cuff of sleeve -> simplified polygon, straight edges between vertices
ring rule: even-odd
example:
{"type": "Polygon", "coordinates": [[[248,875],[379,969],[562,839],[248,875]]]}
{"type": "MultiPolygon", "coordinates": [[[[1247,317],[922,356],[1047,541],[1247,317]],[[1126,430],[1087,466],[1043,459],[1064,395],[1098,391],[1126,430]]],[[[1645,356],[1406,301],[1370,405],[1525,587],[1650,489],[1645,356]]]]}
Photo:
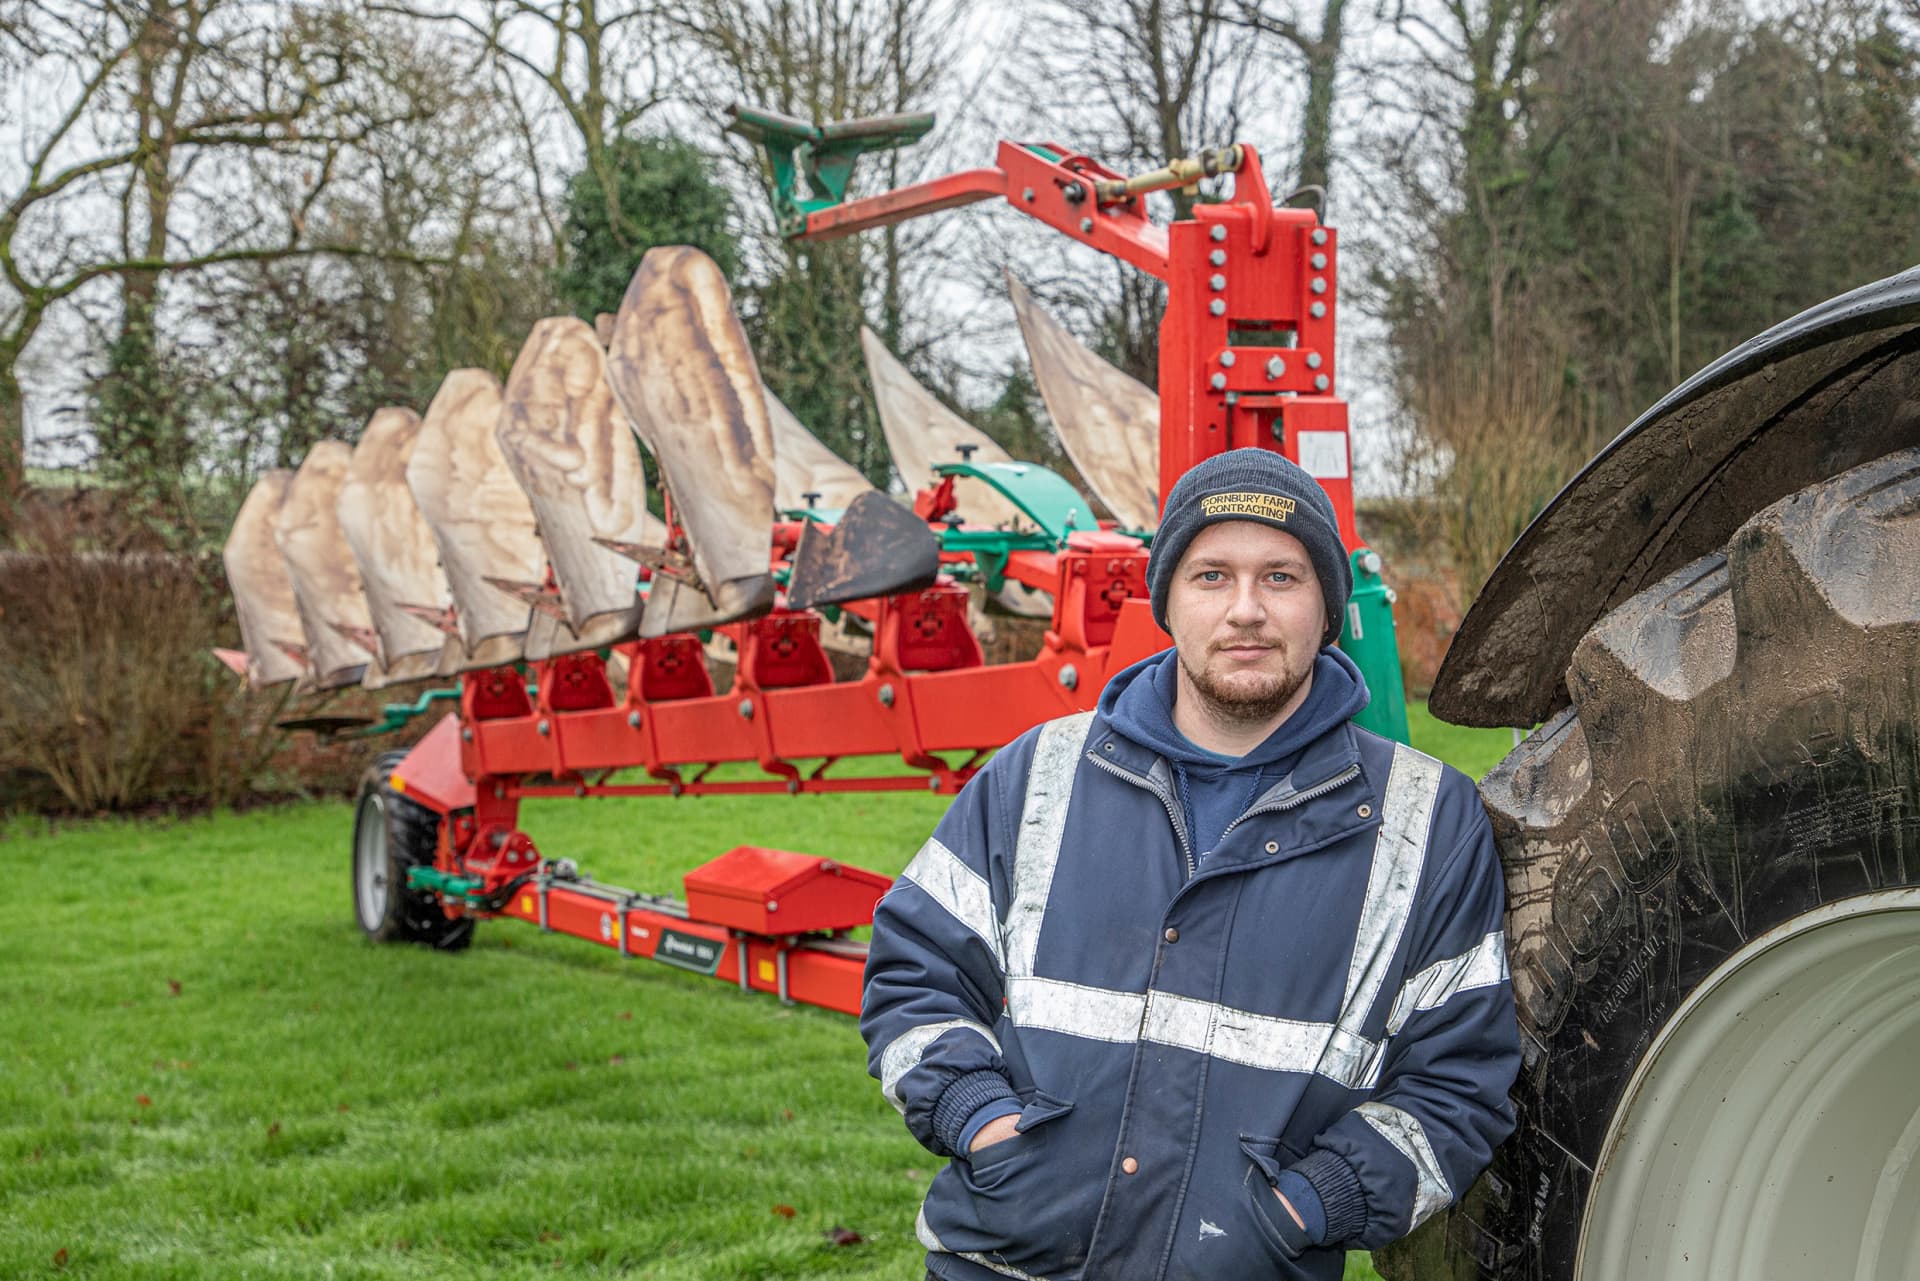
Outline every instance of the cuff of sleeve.
{"type": "Polygon", "coordinates": [[[1364,1191],[1358,1174],[1346,1159],[1324,1148],[1316,1148],[1288,1172],[1297,1174],[1309,1184],[1320,1202],[1324,1218],[1323,1244],[1335,1245],[1360,1236],[1367,1226],[1367,1209],[1364,1191]]]}
{"type": "Polygon", "coordinates": [[[1254,1194],[1258,1201],[1260,1213],[1264,1214],[1277,1237],[1284,1257],[1290,1260],[1298,1258],[1316,1244],[1303,1227],[1297,1223],[1275,1193],[1276,1187],[1262,1180],[1254,1184],[1254,1194]]]}
{"type": "Polygon", "coordinates": [[[1313,1244],[1318,1245],[1326,1241],[1326,1213],[1319,1196],[1308,1180],[1294,1169],[1287,1169],[1280,1173],[1273,1186],[1283,1194],[1301,1218],[1304,1231],[1313,1244]]]}
{"type": "Polygon", "coordinates": [[[957,1155],[964,1155],[969,1152],[978,1133],[989,1122],[1004,1116],[1017,1115],[1023,1110],[1019,1099],[1015,1096],[1007,1096],[984,1105],[975,1111],[961,1130],[955,1150],[957,1155]]]}
{"type": "Polygon", "coordinates": [[[1018,1110],[1017,1095],[1002,1073],[988,1069],[968,1073],[953,1080],[943,1093],[931,1117],[932,1132],[949,1153],[962,1154],[966,1151],[961,1133],[981,1109],[1002,1099],[1013,1099],[1018,1110]]]}

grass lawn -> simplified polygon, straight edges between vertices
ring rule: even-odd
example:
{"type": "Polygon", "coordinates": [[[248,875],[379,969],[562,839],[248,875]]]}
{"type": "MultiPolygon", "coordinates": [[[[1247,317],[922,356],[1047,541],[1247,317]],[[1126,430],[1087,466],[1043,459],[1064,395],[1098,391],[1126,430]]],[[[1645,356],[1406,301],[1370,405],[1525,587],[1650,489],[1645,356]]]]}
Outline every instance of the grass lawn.
{"type": "MultiPolygon", "coordinates": [[[[20,890],[0,943],[8,981],[0,990],[0,1275],[146,1279],[617,1276],[657,1278],[919,1277],[911,1220],[937,1161],[914,1143],[864,1071],[864,1051],[851,1018],[778,1003],[511,923],[483,924],[473,950],[459,957],[364,943],[351,917],[347,853],[351,807],[334,801],[175,822],[0,825],[20,890]],[[831,1245],[833,1227],[857,1231],[859,1244],[831,1245]]],[[[677,889],[681,873],[739,843],[786,845],[897,873],[941,814],[940,797],[906,795],[553,802],[527,805],[524,825],[551,853],[571,855],[597,877],[647,890],[677,889]]],[[[1506,732],[1440,739],[1421,708],[1415,738],[1480,774],[1506,732]]],[[[1374,1274],[1354,1255],[1349,1280],[1374,1274]]]]}

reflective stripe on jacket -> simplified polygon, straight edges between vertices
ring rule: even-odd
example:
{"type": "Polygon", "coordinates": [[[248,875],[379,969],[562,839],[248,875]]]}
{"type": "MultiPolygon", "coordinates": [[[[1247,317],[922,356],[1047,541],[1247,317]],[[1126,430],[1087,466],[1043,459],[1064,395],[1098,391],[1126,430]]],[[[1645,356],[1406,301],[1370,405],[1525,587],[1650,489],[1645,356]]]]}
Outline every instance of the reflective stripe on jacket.
{"type": "Polygon", "coordinates": [[[1048,723],[1006,747],[966,788],[877,910],[861,1021],[873,1073],[921,1143],[952,1160],[934,1179],[915,1227],[936,1276],[958,1279],[1339,1278],[1343,1251],[1395,1240],[1465,1190],[1513,1125],[1506,1094],[1520,1063],[1502,927],[1503,883],[1487,820],[1471,780],[1431,758],[1343,723],[1307,748],[1290,776],[1258,796],[1195,876],[1168,763],[1087,712],[1048,723]],[[1266,1213],[1274,1176],[1300,1165],[1328,1205],[1329,1247],[1294,1252],[1266,1213]],[[967,1158],[953,1151],[973,1110],[1011,1087],[1023,1105],[1016,1135],[967,1158]]]}

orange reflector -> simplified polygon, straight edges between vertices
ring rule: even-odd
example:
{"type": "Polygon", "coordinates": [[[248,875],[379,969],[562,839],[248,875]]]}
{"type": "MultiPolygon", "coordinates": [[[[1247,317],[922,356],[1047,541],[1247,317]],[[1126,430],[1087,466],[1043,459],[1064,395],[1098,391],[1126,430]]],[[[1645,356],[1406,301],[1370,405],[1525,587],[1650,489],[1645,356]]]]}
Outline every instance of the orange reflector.
{"type": "Polygon", "coordinates": [[[406,785],[404,779],[396,773],[390,776],[390,786],[395,793],[404,793],[406,789],[406,785]]]}
{"type": "Polygon", "coordinates": [[[772,960],[759,960],[757,967],[759,979],[764,982],[773,982],[776,978],[776,968],[772,960]]]}

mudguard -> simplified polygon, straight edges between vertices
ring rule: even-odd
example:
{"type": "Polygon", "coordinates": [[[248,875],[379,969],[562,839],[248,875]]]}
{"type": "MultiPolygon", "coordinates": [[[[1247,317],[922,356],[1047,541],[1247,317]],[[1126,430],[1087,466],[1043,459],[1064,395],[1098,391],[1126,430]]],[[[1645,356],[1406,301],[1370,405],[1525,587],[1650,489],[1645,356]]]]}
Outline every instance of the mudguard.
{"type": "Polygon", "coordinates": [[[1751,339],[1705,367],[1651,407],[1594,458],[1531,523],[1490,576],[1455,637],[1431,692],[1430,709],[1445,721],[1474,726],[1531,726],[1569,704],[1564,678],[1576,645],[1600,617],[1696,558],[1718,549],[1747,518],[1787,494],[1920,440],[1920,268],[1914,268],[1817,305],[1751,339]]]}

